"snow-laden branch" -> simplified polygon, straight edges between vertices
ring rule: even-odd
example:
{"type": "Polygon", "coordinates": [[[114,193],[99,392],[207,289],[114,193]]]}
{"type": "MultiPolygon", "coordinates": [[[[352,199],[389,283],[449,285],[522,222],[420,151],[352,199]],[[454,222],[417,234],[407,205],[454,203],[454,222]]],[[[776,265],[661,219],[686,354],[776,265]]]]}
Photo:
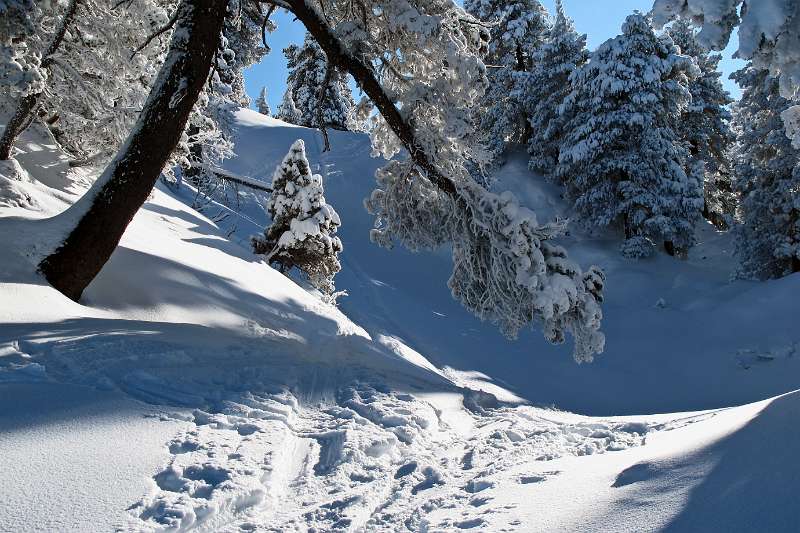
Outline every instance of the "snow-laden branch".
{"type": "Polygon", "coordinates": [[[432,0],[423,7],[417,2],[366,2],[359,19],[335,0],[325,0],[325,15],[309,0],[287,0],[291,12],[300,20],[323,49],[331,66],[349,72],[379,110],[370,133],[375,151],[390,159],[403,148],[410,158],[391,162],[376,174],[378,186],[365,205],[377,220],[371,236],[376,243],[390,247],[395,240],[412,250],[432,249],[447,243],[452,244],[453,270],[449,283],[454,298],[475,315],[496,325],[511,339],[524,327],[537,323],[551,342],[562,342],[569,332],[575,339],[574,357],[578,361],[589,361],[604,348],[604,337],[600,330],[603,275],[595,266],[585,273],[552,240],[564,233],[561,224],[540,225],[532,212],[522,207],[512,193],[493,194],[474,183],[464,166],[477,141],[468,115],[486,88],[486,70],[478,52],[485,44],[485,31],[481,26],[463,22],[469,15],[447,0],[432,0]],[[376,64],[382,64],[386,74],[375,69],[376,64]]]}
{"type": "Polygon", "coordinates": [[[321,15],[304,0],[287,0],[288,9],[300,20],[326,53],[330,66],[342,68],[350,73],[362,89],[370,98],[418,167],[424,172],[425,176],[441,190],[451,196],[455,195],[456,188],[452,180],[440,172],[417,140],[412,129],[388,94],[384,90],[373,70],[353,55],[345,48],[321,15]]]}
{"type": "MultiPolygon", "coordinates": [[[[701,28],[697,39],[706,47],[716,50],[723,50],[728,43],[734,28],[738,27],[739,46],[735,56],[753,62],[754,66],[768,70],[774,76],[779,77],[782,96],[788,99],[797,99],[800,93],[800,2],[795,1],[693,0],[655,0],[652,13],[654,23],[660,27],[677,18],[691,19],[701,28]]],[[[800,106],[796,105],[789,108],[783,115],[787,134],[796,147],[800,147],[800,106]]]]}

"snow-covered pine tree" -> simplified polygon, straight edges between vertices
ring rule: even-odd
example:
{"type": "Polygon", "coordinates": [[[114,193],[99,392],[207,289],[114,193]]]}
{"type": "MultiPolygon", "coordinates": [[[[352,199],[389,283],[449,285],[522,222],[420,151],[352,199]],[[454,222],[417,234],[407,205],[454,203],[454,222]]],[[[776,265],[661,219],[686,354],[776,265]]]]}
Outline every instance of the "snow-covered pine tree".
{"type": "Polygon", "coordinates": [[[266,205],[272,221],[262,236],[253,238],[254,253],[265,255],[268,262],[278,265],[283,273],[296,267],[307,276],[312,285],[329,297],[335,291],[333,277],[342,269],[337,256],[343,249],[342,244],[336,233],[341,223],[338,214],[325,200],[321,176],[311,172],[303,140],[296,140],[272,177],[272,193],[266,205]]]}
{"type": "Polygon", "coordinates": [[[284,100],[287,104],[285,117],[281,116],[283,120],[304,126],[314,128],[322,126],[340,130],[346,130],[349,116],[355,104],[347,80],[346,74],[334,67],[328,72],[329,67],[326,55],[311,35],[307,33],[302,46],[292,45],[283,50],[288,63],[287,91],[292,95],[285,95],[284,100]],[[321,115],[319,109],[321,88],[326,82],[327,88],[323,97],[321,115]],[[297,120],[288,120],[293,114],[289,100],[291,100],[298,112],[297,120]]]}
{"type": "Polygon", "coordinates": [[[489,162],[494,165],[502,162],[502,155],[510,143],[527,143],[531,133],[527,108],[522,98],[522,87],[533,66],[533,53],[544,41],[549,23],[547,11],[538,0],[465,0],[464,5],[467,12],[490,25],[490,38],[485,59],[488,69],[489,84],[485,93],[474,111],[475,121],[483,135],[489,162]]]}
{"type": "Polygon", "coordinates": [[[687,172],[696,174],[697,181],[704,184],[704,203],[703,216],[719,228],[727,229],[736,210],[737,197],[732,184],[732,170],[729,158],[730,150],[735,137],[730,127],[731,116],[727,106],[734,101],[723,87],[720,80],[721,72],[717,69],[722,55],[711,53],[697,42],[695,30],[688,21],[678,20],[669,27],[668,33],[683,55],[692,56],[701,73],[689,82],[689,90],[691,94],[691,103],[685,110],[678,124],[679,137],[688,144],[690,156],[687,172]]]}
{"type": "MultiPolygon", "coordinates": [[[[737,57],[752,61],[754,67],[768,70],[780,78],[781,96],[797,101],[800,97],[800,32],[797,27],[800,22],[800,1],[695,0],[654,0],[653,13],[654,21],[659,28],[674,18],[683,17],[702,27],[698,37],[701,44],[713,50],[723,50],[728,43],[735,27],[739,25],[737,57]]],[[[782,113],[787,135],[792,138],[796,148],[800,148],[800,105],[792,105],[782,113]]]]}
{"type": "Polygon", "coordinates": [[[255,103],[257,111],[262,114],[266,116],[271,116],[271,109],[268,102],[267,97],[267,88],[263,86],[255,103]]]}
{"type": "Polygon", "coordinates": [[[220,82],[231,89],[224,95],[226,100],[243,108],[250,108],[251,101],[245,89],[244,74],[245,69],[260,62],[265,55],[269,53],[270,49],[265,43],[262,32],[273,31],[277,26],[269,19],[265,20],[259,9],[248,0],[231,0],[231,11],[237,14],[227,17],[223,33],[226,49],[232,53],[226,60],[226,68],[218,69],[217,73],[220,78],[220,82]]]}
{"type": "Polygon", "coordinates": [[[279,119],[290,124],[294,124],[299,125],[301,119],[300,112],[295,103],[291,84],[289,83],[286,90],[283,95],[282,100],[277,109],[276,116],[279,119]]]}
{"type": "Polygon", "coordinates": [[[586,63],[589,54],[586,45],[586,35],[578,34],[571,19],[565,13],[561,0],[556,0],[556,15],[552,27],[548,30],[545,42],[534,51],[532,61],[533,65],[531,74],[525,78],[522,88],[522,100],[525,104],[531,127],[531,137],[528,145],[531,156],[530,165],[531,170],[552,178],[557,164],[565,118],[557,112],[572,88],[568,79],[574,71],[586,63]]]}
{"type": "Polygon", "coordinates": [[[563,110],[569,117],[556,175],[564,182],[581,220],[591,227],[615,226],[624,230],[623,256],[644,257],[650,255],[654,242],[663,241],[668,253],[683,252],[694,244],[694,224],[703,209],[702,185],[684,171],[688,155],[676,132],[677,123],[689,102],[687,72],[696,75],[697,70],[690,58],[680,55],[668,36],[658,37],[645,15],[634,13],[625,20],[621,35],[607,41],[592,54],[588,63],[571,76],[573,90],[567,98],[563,110]]]}
{"type": "Polygon", "coordinates": [[[736,186],[741,195],[740,222],[735,228],[737,254],[740,260],[739,277],[761,279],[777,278],[800,270],[800,151],[793,147],[783,128],[781,113],[792,104],[780,95],[778,79],[770,76],[769,71],[753,67],[752,63],[732,76],[743,89],[743,95],[734,110],[735,126],[739,134],[735,158],[736,186]]]}

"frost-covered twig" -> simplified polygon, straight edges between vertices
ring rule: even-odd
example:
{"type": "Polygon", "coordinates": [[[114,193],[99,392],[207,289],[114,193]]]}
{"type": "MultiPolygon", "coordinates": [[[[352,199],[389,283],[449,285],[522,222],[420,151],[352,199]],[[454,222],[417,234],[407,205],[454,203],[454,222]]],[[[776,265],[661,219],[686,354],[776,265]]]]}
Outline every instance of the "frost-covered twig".
{"type": "Polygon", "coordinates": [[[176,9],[174,14],[170,18],[168,22],[158,30],[150,35],[145,41],[145,42],[135,49],[132,53],[130,57],[132,59],[138,53],[144,49],[155,39],[166,32],[173,28],[177,21],[179,16],[179,11],[180,10],[176,9]]]}

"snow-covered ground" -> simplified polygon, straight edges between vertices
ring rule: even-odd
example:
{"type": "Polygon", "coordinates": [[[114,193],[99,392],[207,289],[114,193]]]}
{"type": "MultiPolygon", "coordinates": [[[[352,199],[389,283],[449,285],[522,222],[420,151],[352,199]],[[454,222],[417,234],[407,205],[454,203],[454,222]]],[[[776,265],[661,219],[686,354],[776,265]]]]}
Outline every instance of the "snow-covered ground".
{"type": "MultiPolygon", "coordinates": [[[[1,181],[17,200],[0,212],[0,531],[204,530],[209,531],[651,531],[797,531],[800,515],[795,496],[800,485],[800,393],[800,334],[796,330],[800,276],[769,283],[727,282],[733,267],[728,237],[702,227],[701,244],[685,263],[662,256],[639,264],[620,260],[612,240],[575,233],[567,244],[576,260],[602,265],[609,277],[604,326],[608,350],[591,365],[575,365],[567,347],[551,347],[534,331],[511,343],[464,311],[448,296],[448,253],[417,254],[377,248],[368,241],[371,219],[361,206],[380,162],[369,158],[369,141],[362,135],[332,132],[332,152],[321,154],[318,133],[241,110],[236,159],[230,161],[229,171],[266,181],[294,139],[302,138],[325,180],[326,196],[342,217],[343,267],[335,282],[350,294],[334,309],[251,255],[246,242],[267,221],[255,193],[244,198],[240,214],[209,204],[201,214],[190,207],[195,193],[185,185],[177,191],[160,184],[79,306],[64,298],[31,272],[49,225],[35,220],[57,213],[74,200],[91,177],[70,172],[46,137],[29,132],[19,159],[34,179],[29,183],[1,181]]],[[[542,218],[564,212],[556,191],[527,173],[522,155],[501,170],[497,186],[516,190],[542,218]]]]}

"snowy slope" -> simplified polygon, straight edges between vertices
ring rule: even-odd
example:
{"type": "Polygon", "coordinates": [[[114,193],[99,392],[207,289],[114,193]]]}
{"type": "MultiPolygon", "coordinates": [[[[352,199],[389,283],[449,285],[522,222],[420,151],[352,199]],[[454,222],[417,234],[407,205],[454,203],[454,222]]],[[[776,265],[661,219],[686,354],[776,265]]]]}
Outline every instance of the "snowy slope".
{"type": "MultiPolygon", "coordinates": [[[[512,344],[464,313],[446,294],[447,255],[380,250],[367,241],[370,220],[359,204],[369,190],[376,164],[362,135],[333,133],[333,153],[318,156],[317,133],[242,111],[234,172],[264,179],[294,139],[302,137],[325,174],[327,197],[343,217],[344,268],[336,283],[351,294],[332,308],[252,256],[242,243],[264,223],[262,207],[246,198],[242,214],[212,222],[220,206],[207,206],[203,215],[188,207],[195,195],[186,185],[176,192],[160,184],[131,225],[120,246],[79,305],[65,299],[32,273],[40,218],[60,211],[79,194],[88,177],[69,174],[55,147],[31,133],[20,158],[36,181],[8,184],[33,199],[33,207],[0,207],[0,380],[0,479],[12,481],[0,487],[0,531],[141,531],[194,529],[204,531],[482,531],[709,529],[791,531],[800,514],[790,499],[800,485],[800,468],[793,455],[800,446],[796,425],[800,396],[796,393],[740,407],[694,413],[642,415],[649,412],[716,407],[773,396],[797,387],[797,355],[776,350],[797,341],[782,314],[797,310],[786,293],[796,289],[796,278],[770,285],[725,284],[723,238],[706,245],[708,259],[694,258],[687,263],[623,264],[604,242],[575,237],[574,254],[609,268],[610,286],[606,330],[616,347],[592,365],[575,366],[565,349],[548,347],[533,333],[512,344]],[[710,309],[725,318],[737,317],[721,346],[695,322],[710,309]],[[503,403],[482,391],[602,416],[592,417],[539,407],[503,403]],[[677,338],[657,328],[674,321],[696,340],[677,338]],[[618,339],[616,327],[636,334],[633,340],[618,339]],[[657,296],[666,299],[666,308],[652,307],[657,296]]],[[[523,189],[534,207],[559,209],[550,190],[526,181],[518,161],[503,173],[508,187],[523,189]]]]}
{"type": "MultiPolygon", "coordinates": [[[[528,401],[590,414],[628,414],[706,409],[750,402],[800,388],[800,356],[800,334],[794,326],[800,309],[800,275],[766,283],[728,282],[734,267],[729,236],[717,233],[709,224],[700,229],[700,243],[686,263],[662,255],[640,263],[622,260],[617,251],[617,240],[577,236],[565,242],[573,258],[583,265],[599,264],[607,273],[606,300],[603,307],[607,349],[592,365],[575,365],[570,356],[571,346],[553,347],[544,341],[539,332],[524,333],[518,341],[507,341],[490,325],[480,323],[452,299],[446,284],[452,267],[447,252],[414,254],[400,248],[388,251],[373,245],[367,236],[373,220],[361,205],[374,186],[373,172],[382,161],[370,158],[369,140],[363,135],[331,131],[332,152],[321,154],[321,142],[317,131],[287,126],[249,110],[239,112],[240,133],[236,145],[237,158],[228,163],[233,172],[267,180],[294,138],[304,138],[312,165],[316,163],[325,177],[326,197],[342,217],[343,270],[336,278],[337,287],[351,293],[340,302],[345,313],[373,334],[393,334],[441,368],[452,368],[451,375],[497,385],[528,401]]],[[[568,214],[559,200],[557,189],[530,175],[522,153],[497,172],[496,188],[514,190],[541,220],[568,214]]],[[[252,212],[250,218],[265,220],[263,213],[252,212]]]]}

